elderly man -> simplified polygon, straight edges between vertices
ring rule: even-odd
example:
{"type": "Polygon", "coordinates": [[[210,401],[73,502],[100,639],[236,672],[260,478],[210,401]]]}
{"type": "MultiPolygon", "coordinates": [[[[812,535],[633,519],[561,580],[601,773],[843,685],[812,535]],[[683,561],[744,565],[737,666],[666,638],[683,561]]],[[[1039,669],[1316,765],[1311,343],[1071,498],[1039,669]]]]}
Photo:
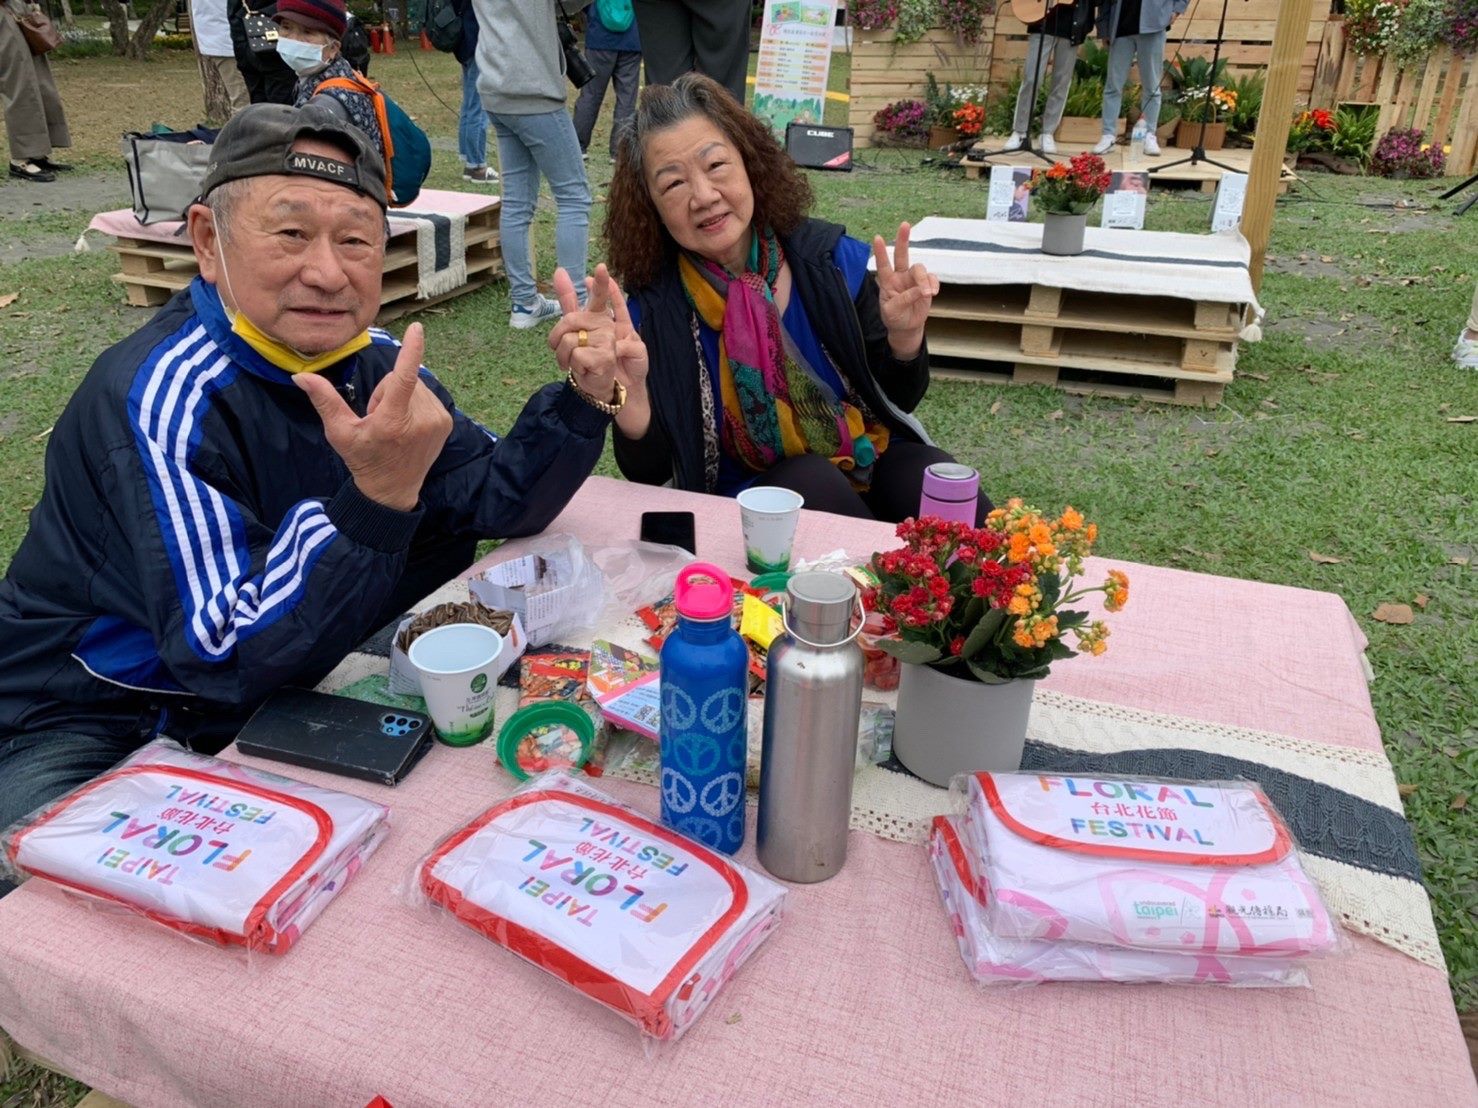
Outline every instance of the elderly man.
{"type": "Polygon", "coordinates": [[[511,431],[499,440],[456,409],[446,389],[421,366],[422,328],[411,324],[403,344],[369,326],[378,308],[386,230],[384,164],[366,140],[326,108],[261,105],[239,112],[218,137],[202,200],[190,209],[188,228],[202,274],[138,332],[100,356],[57,422],[47,455],[45,491],[0,589],[0,828],[103,770],[158,733],[212,752],[226,743],[257,704],[280,685],[315,683],[360,641],[471,561],[477,539],[538,533],[555,517],[593,468],[622,397],[611,359],[572,360],[566,382],[546,386],[530,399],[511,431]]]}

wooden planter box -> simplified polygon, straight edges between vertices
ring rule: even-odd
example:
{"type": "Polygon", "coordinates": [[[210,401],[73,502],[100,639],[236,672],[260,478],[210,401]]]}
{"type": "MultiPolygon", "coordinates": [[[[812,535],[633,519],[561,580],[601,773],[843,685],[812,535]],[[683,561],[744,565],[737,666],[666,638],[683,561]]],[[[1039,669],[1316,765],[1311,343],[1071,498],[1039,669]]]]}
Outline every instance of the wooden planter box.
{"type": "Polygon", "coordinates": [[[1226,131],[1226,124],[1222,122],[1204,123],[1204,139],[1202,135],[1202,123],[1182,119],[1176,122],[1174,145],[1182,149],[1194,149],[1200,138],[1204,149],[1209,151],[1222,149],[1225,143],[1226,131]]]}
{"type": "MultiPolygon", "coordinates": [[[[1058,142],[1088,144],[1096,143],[1102,134],[1101,117],[1064,116],[1055,136],[1058,142]]],[[[1126,129],[1126,120],[1121,116],[1116,122],[1115,136],[1122,136],[1126,129]]]]}
{"type": "Polygon", "coordinates": [[[991,30],[988,26],[980,43],[962,46],[952,33],[937,28],[928,32],[919,42],[897,45],[893,31],[853,31],[848,124],[854,131],[854,146],[861,148],[873,145],[873,116],[890,103],[905,99],[924,100],[927,73],[932,72],[941,84],[964,85],[987,85],[992,51],[991,30]]]}

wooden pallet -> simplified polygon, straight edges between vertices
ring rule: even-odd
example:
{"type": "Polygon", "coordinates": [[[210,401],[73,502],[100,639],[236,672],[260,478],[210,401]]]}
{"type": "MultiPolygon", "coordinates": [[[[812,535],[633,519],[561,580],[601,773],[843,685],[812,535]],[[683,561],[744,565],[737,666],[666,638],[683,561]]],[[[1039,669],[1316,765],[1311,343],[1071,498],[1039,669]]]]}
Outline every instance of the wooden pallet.
{"type": "MultiPolygon", "coordinates": [[[[414,232],[405,232],[390,240],[385,253],[378,325],[475,290],[504,274],[499,228],[500,206],[496,201],[486,208],[468,215],[465,239],[468,280],[464,285],[435,297],[417,299],[417,255],[414,232]]],[[[121,271],[111,278],[124,287],[128,304],[143,307],[159,306],[188,285],[199,272],[191,246],[183,236],[175,243],[119,237],[109,248],[119,255],[121,271]]]]}
{"type": "Polygon", "coordinates": [[[927,329],[932,374],[964,380],[1054,385],[1068,391],[1144,396],[1181,404],[1212,405],[1220,402],[1224,386],[1234,375],[1241,318],[1237,305],[1153,296],[1087,292],[1042,285],[943,285],[931,308],[927,329]]]}

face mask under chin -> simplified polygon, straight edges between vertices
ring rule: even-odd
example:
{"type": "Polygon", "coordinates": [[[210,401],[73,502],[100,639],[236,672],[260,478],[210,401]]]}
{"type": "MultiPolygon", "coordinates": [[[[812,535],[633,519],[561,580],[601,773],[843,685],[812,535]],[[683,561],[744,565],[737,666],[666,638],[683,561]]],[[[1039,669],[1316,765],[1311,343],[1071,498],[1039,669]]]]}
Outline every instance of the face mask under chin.
{"type": "MultiPolygon", "coordinates": [[[[222,307],[231,325],[232,332],[272,365],[290,374],[320,371],[371,345],[372,340],[367,330],[363,330],[347,342],[332,350],[318,354],[308,354],[268,335],[237,308],[230,307],[225,296],[220,296],[222,307]]],[[[222,280],[232,300],[236,299],[225,260],[223,245],[218,243],[217,256],[220,264],[222,280]]]]}

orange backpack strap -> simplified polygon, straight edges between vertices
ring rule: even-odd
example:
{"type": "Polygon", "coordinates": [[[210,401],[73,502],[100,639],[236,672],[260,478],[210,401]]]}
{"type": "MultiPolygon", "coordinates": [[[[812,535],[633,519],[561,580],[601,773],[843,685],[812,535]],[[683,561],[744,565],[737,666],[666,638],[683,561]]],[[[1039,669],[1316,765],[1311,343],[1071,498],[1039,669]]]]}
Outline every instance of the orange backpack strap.
{"type": "Polygon", "coordinates": [[[384,151],[383,156],[385,167],[387,196],[394,196],[392,162],[394,155],[394,146],[383,94],[378,84],[356,71],[353,78],[330,78],[317,85],[314,90],[315,95],[329,89],[338,89],[368,97],[372,101],[384,151]]]}

